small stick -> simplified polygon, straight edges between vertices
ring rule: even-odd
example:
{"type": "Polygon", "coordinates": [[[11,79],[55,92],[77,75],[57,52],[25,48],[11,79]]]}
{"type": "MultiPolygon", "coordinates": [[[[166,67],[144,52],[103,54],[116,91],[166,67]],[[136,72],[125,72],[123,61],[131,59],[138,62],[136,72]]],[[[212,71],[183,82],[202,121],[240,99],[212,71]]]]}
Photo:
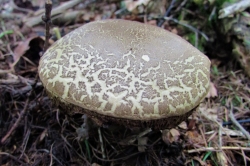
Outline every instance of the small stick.
{"type": "Polygon", "coordinates": [[[5,152],[0,152],[0,156],[3,155],[5,155],[11,158],[12,159],[13,159],[23,165],[25,165],[27,164],[21,161],[21,160],[10,154],[5,152]]]}
{"type": "Polygon", "coordinates": [[[51,18],[52,4],[51,0],[47,0],[45,6],[45,15],[42,16],[42,19],[45,23],[45,41],[43,53],[44,52],[47,50],[50,36],[50,30],[51,18]]]}
{"type": "Polygon", "coordinates": [[[237,150],[250,151],[250,148],[248,147],[235,147],[227,146],[223,146],[218,148],[214,147],[207,147],[195,149],[187,150],[188,153],[193,153],[205,151],[214,151],[229,150],[237,150]]]}
{"type": "Polygon", "coordinates": [[[18,126],[20,122],[21,121],[23,116],[25,116],[26,112],[27,112],[28,106],[30,102],[30,100],[32,93],[33,93],[38,81],[38,75],[36,75],[35,80],[35,82],[33,86],[32,84],[32,88],[28,95],[23,109],[20,114],[18,118],[11,128],[7,133],[1,140],[1,144],[3,144],[8,138],[12,133],[18,126]]]}
{"type": "Polygon", "coordinates": [[[107,158],[106,157],[104,150],[103,141],[100,128],[99,126],[98,130],[99,138],[101,146],[102,156],[103,159],[107,158]]]}
{"type": "MultiPolygon", "coordinates": [[[[20,122],[25,115],[27,111],[28,106],[30,102],[30,98],[38,81],[38,75],[36,75],[35,82],[35,83],[32,87],[31,91],[30,92],[28,95],[27,99],[25,103],[25,105],[18,118],[11,128],[7,133],[1,140],[2,145],[9,137],[18,126],[20,122]]],[[[50,26],[50,15],[52,8],[52,4],[51,0],[47,0],[45,6],[46,10],[45,12],[45,16],[42,18],[45,23],[46,29],[46,38],[44,48],[44,50],[45,52],[48,47],[48,43],[50,36],[49,32],[50,26]]]]}
{"type": "Polygon", "coordinates": [[[1,143],[3,144],[17,127],[19,124],[22,118],[25,114],[27,110],[28,104],[29,106],[30,98],[31,97],[28,97],[25,103],[25,105],[18,118],[14,124],[4,137],[1,139],[1,143]]]}
{"type": "Polygon", "coordinates": [[[231,105],[231,109],[229,111],[229,116],[233,124],[237,126],[240,130],[247,138],[249,140],[250,140],[250,136],[249,132],[244,129],[239,122],[235,119],[232,108],[233,108],[232,103],[231,105]]]}
{"type": "Polygon", "coordinates": [[[199,34],[202,35],[202,36],[206,41],[210,41],[209,40],[208,36],[199,30],[192,26],[185,23],[183,23],[179,21],[176,19],[168,17],[164,17],[165,20],[169,20],[174,21],[174,22],[183,26],[193,31],[194,32],[199,34]]]}
{"type": "MultiPolygon", "coordinates": [[[[44,152],[48,154],[54,158],[54,160],[55,160],[60,164],[58,165],[63,165],[58,158],[54,155],[52,154],[54,153],[50,153],[51,149],[50,151],[46,149],[37,149],[37,152],[44,152]]],[[[53,147],[53,144],[52,145],[53,147]]]]}
{"type": "MultiPolygon", "coordinates": [[[[172,0],[164,16],[165,17],[167,17],[168,16],[170,12],[173,7],[176,0],[172,0]]],[[[160,19],[157,25],[159,27],[161,27],[165,21],[165,19],[163,18],[161,19],[160,19]]]]}
{"type": "MultiPolygon", "coordinates": [[[[97,0],[86,0],[84,3],[83,0],[72,0],[67,2],[66,2],[59,6],[54,8],[51,15],[53,16],[51,17],[59,15],[65,12],[66,12],[67,9],[71,9],[72,8],[80,3],[82,3],[83,1],[82,8],[86,7],[90,4],[95,2],[97,0]]],[[[41,23],[42,20],[41,17],[40,13],[43,13],[44,11],[45,10],[40,10],[39,15],[28,19],[29,20],[25,21],[25,25],[29,26],[27,27],[32,27],[41,23]]]]}
{"type": "Polygon", "coordinates": [[[50,156],[50,165],[48,166],[52,166],[53,164],[53,155],[52,150],[53,152],[53,148],[54,142],[51,146],[49,154],[50,156]]]}

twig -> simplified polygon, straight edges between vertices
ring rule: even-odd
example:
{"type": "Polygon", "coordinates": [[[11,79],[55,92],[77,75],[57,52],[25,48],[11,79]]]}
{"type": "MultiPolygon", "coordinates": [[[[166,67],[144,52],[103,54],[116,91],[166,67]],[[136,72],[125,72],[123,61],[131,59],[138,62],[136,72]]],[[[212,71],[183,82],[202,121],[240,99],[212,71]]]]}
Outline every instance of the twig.
{"type": "Polygon", "coordinates": [[[129,140],[125,139],[119,142],[119,144],[124,145],[129,145],[133,144],[137,139],[138,141],[138,138],[140,138],[147,134],[151,132],[153,130],[150,128],[148,128],[144,130],[143,131],[136,135],[131,135],[133,136],[129,137],[129,140]]]}
{"type": "Polygon", "coordinates": [[[87,159],[86,160],[86,156],[83,155],[85,154],[79,154],[67,140],[62,134],[61,137],[66,144],[67,145],[71,148],[71,150],[75,152],[78,156],[78,157],[84,161],[86,166],[91,166],[91,165],[87,159]]]}
{"type": "MultiPolygon", "coordinates": [[[[51,152],[49,150],[45,149],[39,149],[36,151],[40,152],[44,152],[48,154],[54,158],[52,159],[54,159],[61,165],[63,165],[61,161],[60,163],[60,161],[55,155],[51,154],[51,152]]],[[[53,146],[53,145],[52,144],[52,146],[53,146]]]]}
{"type": "Polygon", "coordinates": [[[43,53],[44,52],[47,50],[50,36],[50,32],[51,16],[52,4],[51,0],[47,0],[45,6],[45,14],[46,15],[42,16],[42,19],[45,23],[45,41],[43,53]]]}
{"type": "Polygon", "coordinates": [[[30,129],[28,130],[27,131],[23,140],[23,142],[21,146],[22,148],[22,152],[19,158],[19,159],[22,158],[23,154],[24,155],[27,145],[30,135],[31,131],[30,129]]]}
{"type": "MultiPolygon", "coordinates": [[[[223,165],[228,165],[228,160],[225,158],[228,158],[224,152],[222,151],[218,151],[217,154],[217,158],[220,164],[223,165]]],[[[223,128],[220,124],[218,132],[218,141],[219,145],[217,145],[220,150],[222,146],[222,130],[223,128]]]]}
{"type": "Polygon", "coordinates": [[[53,154],[52,154],[54,142],[51,146],[49,154],[50,156],[50,165],[48,166],[52,166],[53,164],[53,154]]]}
{"type": "Polygon", "coordinates": [[[98,130],[99,138],[101,146],[102,156],[103,159],[107,158],[106,157],[104,150],[103,141],[100,128],[99,126],[98,130]]]}
{"type": "Polygon", "coordinates": [[[235,119],[232,108],[233,108],[232,103],[231,105],[231,109],[229,109],[229,116],[233,124],[237,126],[240,130],[247,138],[250,142],[250,136],[249,132],[244,129],[239,122],[235,119]]]}
{"type": "MultiPolygon", "coordinates": [[[[237,120],[238,123],[249,123],[250,122],[250,118],[247,119],[237,120]]],[[[225,121],[227,122],[223,122],[223,126],[230,125],[234,124],[230,121],[225,121]]]]}
{"type": "Polygon", "coordinates": [[[198,36],[198,32],[195,32],[195,47],[198,48],[199,39],[198,36]]]}
{"type": "Polygon", "coordinates": [[[248,0],[244,0],[240,1],[236,3],[224,8],[219,11],[219,17],[217,18],[224,18],[228,16],[237,12],[239,12],[243,11],[247,8],[250,7],[250,1],[248,0]]]}
{"type": "Polygon", "coordinates": [[[189,150],[186,151],[189,153],[194,153],[204,151],[214,151],[229,150],[239,150],[250,151],[250,148],[248,147],[235,147],[227,146],[223,146],[218,148],[214,147],[207,147],[195,149],[189,150]]]}
{"type": "Polygon", "coordinates": [[[207,143],[204,132],[202,129],[202,126],[200,125],[199,124],[198,128],[200,132],[205,145],[205,147],[208,147],[207,143]]]}
{"type": "Polygon", "coordinates": [[[197,33],[201,34],[206,41],[209,41],[209,39],[206,34],[205,34],[194,27],[192,26],[181,22],[176,19],[168,17],[164,17],[165,20],[169,20],[173,21],[178,24],[179,24],[188,28],[196,33],[197,33]]]}
{"type": "Polygon", "coordinates": [[[216,120],[207,116],[203,111],[200,111],[201,115],[208,120],[214,122],[219,128],[220,129],[224,132],[226,136],[230,137],[230,135],[228,133],[226,128],[223,128],[222,124],[221,124],[216,120]]]}
{"type": "MultiPolygon", "coordinates": [[[[0,84],[7,85],[19,85],[23,84],[28,85],[34,85],[35,81],[36,80],[28,80],[28,79],[21,76],[18,76],[18,78],[4,79],[0,79],[0,84]],[[26,81],[28,82],[23,82],[26,81]]],[[[42,86],[42,84],[43,83],[39,82],[38,81],[37,86],[42,86]]]]}
{"type": "Polygon", "coordinates": [[[144,152],[138,152],[125,156],[120,158],[110,159],[103,159],[97,156],[94,149],[92,147],[92,152],[94,156],[98,159],[102,161],[108,162],[113,161],[126,160],[132,157],[143,153],[144,152]]]}
{"type": "Polygon", "coordinates": [[[34,12],[32,10],[27,8],[28,9],[24,8],[18,7],[13,0],[11,0],[10,3],[11,6],[15,9],[19,11],[24,12],[28,14],[34,12]]]}
{"type": "Polygon", "coordinates": [[[1,143],[3,144],[6,140],[18,126],[20,122],[22,119],[22,118],[25,114],[27,110],[28,104],[29,106],[30,98],[31,97],[28,97],[25,103],[25,105],[18,118],[14,124],[4,137],[1,139],[1,143]]]}
{"type": "Polygon", "coordinates": [[[23,165],[27,165],[25,163],[19,160],[19,159],[12,155],[8,153],[4,152],[0,152],[0,155],[5,155],[13,159],[23,165]]]}
{"type": "Polygon", "coordinates": [[[243,150],[241,150],[241,152],[244,162],[245,165],[247,165],[246,156],[243,150]]]}
{"type": "MultiPolygon", "coordinates": [[[[170,12],[173,7],[176,0],[172,0],[169,7],[168,8],[164,16],[165,17],[167,17],[168,16],[170,12]]],[[[165,19],[163,18],[161,19],[160,19],[157,25],[159,27],[161,27],[165,21],[165,19]]]]}
{"type": "MultiPolygon", "coordinates": [[[[84,1],[82,0],[72,0],[67,2],[66,2],[63,4],[53,9],[51,16],[52,16],[52,17],[60,14],[65,12],[68,9],[72,8],[78,4],[84,1]]],[[[28,19],[25,23],[28,27],[32,27],[36,25],[41,23],[42,19],[41,20],[41,15],[38,15],[38,16],[31,18],[28,19]]],[[[85,2],[84,2],[83,6],[87,6],[91,3],[95,2],[97,0],[90,0],[85,2]]],[[[43,13],[44,13],[44,10],[40,11],[43,13]]]]}
{"type": "Polygon", "coordinates": [[[2,74],[11,73],[14,71],[12,70],[1,70],[0,68],[0,76],[2,74]]]}
{"type": "Polygon", "coordinates": [[[30,102],[30,98],[37,84],[38,80],[38,75],[36,75],[35,82],[33,86],[32,84],[32,88],[30,92],[27,97],[25,104],[25,105],[18,118],[11,128],[7,133],[1,140],[2,145],[8,138],[12,133],[18,126],[20,122],[21,121],[23,116],[26,114],[28,106],[30,102]]]}
{"type": "MultiPolygon", "coordinates": [[[[250,161],[250,157],[249,157],[244,154],[244,159],[245,160],[246,160],[250,161]]],[[[236,151],[234,152],[238,153],[236,154],[243,155],[242,153],[244,152],[243,150],[241,153],[236,151]]],[[[247,165],[246,163],[245,165],[247,165]]]]}
{"type": "MultiPolygon", "coordinates": [[[[198,161],[201,166],[206,166],[207,165],[205,161],[201,161],[203,160],[199,157],[198,156],[194,156],[193,159],[197,161],[198,161]]],[[[186,162],[186,164],[187,164],[187,163],[186,162]]]]}

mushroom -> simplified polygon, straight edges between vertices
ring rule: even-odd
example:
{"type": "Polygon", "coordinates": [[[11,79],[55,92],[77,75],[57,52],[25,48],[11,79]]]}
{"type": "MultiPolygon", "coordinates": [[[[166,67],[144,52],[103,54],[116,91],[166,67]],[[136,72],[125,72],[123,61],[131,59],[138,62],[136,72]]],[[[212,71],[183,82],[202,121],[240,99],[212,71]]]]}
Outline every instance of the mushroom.
{"type": "Polygon", "coordinates": [[[103,123],[113,123],[127,126],[148,127],[157,129],[172,128],[188,118],[199,104],[205,97],[208,91],[210,82],[210,60],[202,53],[182,38],[166,30],[154,26],[132,21],[120,20],[103,20],[89,23],[82,26],[68,34],[56,42],[46,51],[40,61],[38,72],[41,80],[50,97],[54,99],[55,102],[68,109],[70,113],[82,113],[103,123]]]}

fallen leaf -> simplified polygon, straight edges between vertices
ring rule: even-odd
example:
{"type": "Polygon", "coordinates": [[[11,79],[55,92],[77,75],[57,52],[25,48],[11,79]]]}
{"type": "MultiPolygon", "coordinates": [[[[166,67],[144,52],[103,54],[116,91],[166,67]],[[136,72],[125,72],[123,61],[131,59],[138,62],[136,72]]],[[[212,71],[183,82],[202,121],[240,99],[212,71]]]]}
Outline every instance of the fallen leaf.
{"type": "Polygon", "coordinates": [[[171,130],[165,129],[167,130],[163,130],[162,133],[162,140],[167,144],[175,142],[177,142],[179,138],[180,134],[178,130],[174,129],[169,129],[171,130]]]}
{"type": "Polygon", "coordinates": [[[173,143],[174,142],[176,142],[179,138],[180,134],[178,130],[174,129],[171,129],[170,131],[173,143]]]}
{"type": "Polygon", "coordinates": [[[198,120],[194,119],[190,119],[189,122],[188,127],[186,127],[190,130],[197,128],[196,127],[196,121],[198,120]]]}
{"type": "Polygon", "coordinates": [[[14,54],[13,58],[15,64],[15,62],[17,63],[22,55],[30,48],[29,45],[30,41],[36,37],[31,37],[29,38],[24,41],[19,42],[18,45],[14,50],[14,54]]]}
{"type": "MultiPolygon", "coordinates": [[[[38,36],[34,36],[32,37],[31,37],[27,39],[24,41],[19,42],[17,46],[14,50],[14,53],[13,58],[14,62],[11,65],[11,67],[13,67],[18,63],[20,59],[30,48],[30,44],[32,41],[37,39],[38,40],[44,40],[40,37],[38,36]]],[[[37,44],[37,41],[36,42],[37,44]]]]}
{"type": "Polygon", "coordinates": [[[193,131],[187,131],[186,134],[185,134],[189,142],[193,144],[195,143],[196,144],[204,144],[204,140],[203,140],[201,135],[195,130],[191,130],[193,131]]]}
{"type": "Polygon", "coordinates": [[[182,129],[185,129],[186,131],[187,127],[187,123],[185,121],[181,122],[178,126],[179,127],[182,129]]]}

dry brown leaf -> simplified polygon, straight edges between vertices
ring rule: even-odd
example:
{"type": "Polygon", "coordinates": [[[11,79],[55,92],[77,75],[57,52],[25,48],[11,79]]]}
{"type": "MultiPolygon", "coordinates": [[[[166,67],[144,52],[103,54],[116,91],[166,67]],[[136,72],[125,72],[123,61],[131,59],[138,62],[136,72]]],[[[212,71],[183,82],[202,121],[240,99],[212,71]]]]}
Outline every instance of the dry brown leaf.
{"type": "Polygon", "coordinates": [[[172,141],[172,142],[176,142],[179,138],[180,134],[178,130],[174,129],[171,129],[170,131],[171,135],[172,139],[171,137],[172,141]]]}
{"type": "Polygon", "coordinates": [[[31,37],[29,38],[24,41],[19,42],[18,45],[14,50],[14,54],[13,58],[14,62],[17,62],[24,53],[30,48],[29,45],[30,41],[36,37],[31,37]]]}
{"type": "Polygon", "coordinates": [[[201,135],[195,130],[191,131],[187,131],[186,135],[188,140],[189,140],[190,143],[203,144],[204,144],[204,140],[203,140],[201,135]]]}
{"type": "Polygon", "coordinates": [[[181,128],[181,129],[185,129],[186,131],[187,127],[187,123],[184,121],[177,126],[181,128]]]}
{"type": "Polygon", "coordinates": [[[32,67],[37,66],[38,63],[40,58],[40,55],[39,55],[42,50],[44,45],[44,41],[42,37],[33,35],[33,37],[31,37],[22,42],[19,42],[18,46],[14,49],[14,53],[13,58],[14,61],[11,65],[10,63],[10,67],[13,71],[15,66],[18,63],[23,63],[24,61],[28,62],[32,67]],[[23,61],[19,61],[21,60],[21,56],[23,61]]]}
{"type": "Polygon", "coordinates": [[[163,130],[162,133],[162,140],[167,144],[175,142],[179,141],[178,140],[180,135],[179,131],[175,129],[170,129],[172,130],[165,129],[167,130],[163,130]]]}
{"type": "Polygon", "coordinates": [[[197,120],[195,119],[191,119],[189,120],[188,129],[191,130],[196,128],[196,124],[197,120]]]}
{"type": "Polygon", "coordinates": [[[30,46],[29,45],[31,41],[32,40],[37,38],[41,38],[37,36],[32,36],[34,37],[31,37],[27,39],[24,41],[19,42],[17,47],[14,49],[14,53],[13,57],[14,63],[13,61],[12,67],[15,66],[15,65],[25,53],[28,49],[29,51],[30,46]]]}

